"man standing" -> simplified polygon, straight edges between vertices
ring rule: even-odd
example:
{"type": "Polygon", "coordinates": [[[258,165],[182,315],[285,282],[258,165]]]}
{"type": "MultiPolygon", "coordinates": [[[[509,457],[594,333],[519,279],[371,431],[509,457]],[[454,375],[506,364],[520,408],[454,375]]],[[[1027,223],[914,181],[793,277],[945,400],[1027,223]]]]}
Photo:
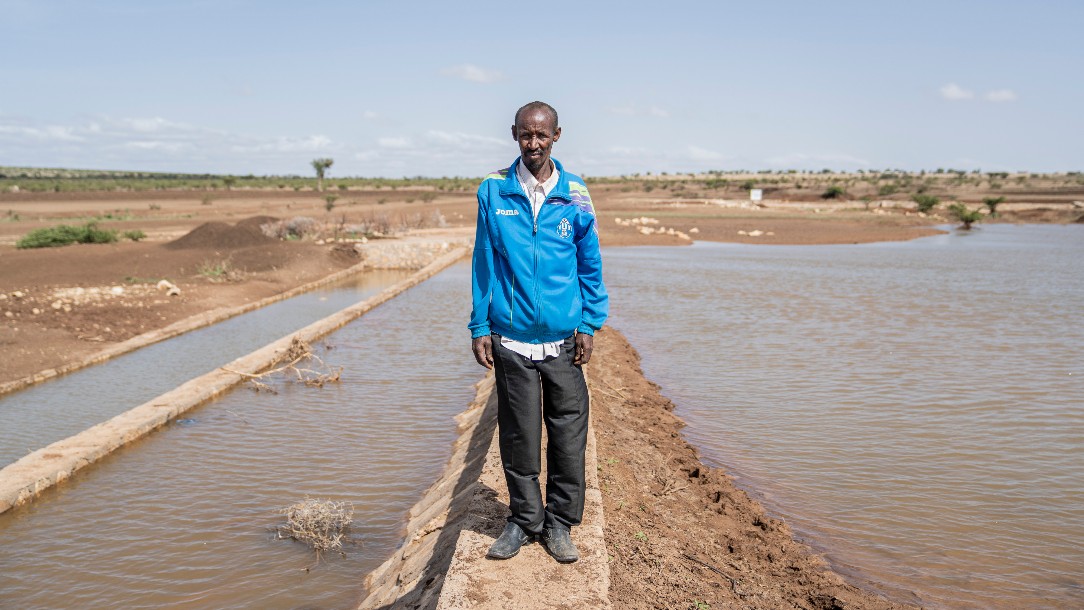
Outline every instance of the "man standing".
{"type": "Polygon", "coordinates": [[[485,368],[494,368],[498,402],[499,446],[510,498],[511,515],[505,528],[486,556],[501,560],[515,556],[523,544],[538,535],[553,558],[562,563],[578,561],[579,554],[570,537],[570,528],[581,523],[584,506],[585,478],[585,451],[588,428],[588,393],[581,366],[591,359],[594,332],[604,324],[608,311],[608,298],[603,282],[596,221],[589,193],[582,179],[569,173],[550,154],[561,135],[557,113],[550,105],[535,101],[517,110],[512,132],[522,154],[508,169],[489,174],[479,187],[477,229],[473,260],[473,309],[469,325],[475,359],[485,368]],[[538,481],[541,468],[541,428],[544,421],[548,435],[546,497],[544,503],[538,481]]]}

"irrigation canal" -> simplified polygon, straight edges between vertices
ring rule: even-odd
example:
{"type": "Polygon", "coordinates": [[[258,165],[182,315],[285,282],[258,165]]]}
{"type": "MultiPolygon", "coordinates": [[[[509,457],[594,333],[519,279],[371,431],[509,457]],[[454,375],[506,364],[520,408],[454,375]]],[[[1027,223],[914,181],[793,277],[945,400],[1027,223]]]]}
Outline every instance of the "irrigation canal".
{"type": "Polygon", "coordinates": [[[409,276],[409,271],[375,270],[357,274],[347,279],[137,350],[108,361],[0,398],[0,468],[35,450],[70,436],[111,418],[313,322],[373,295],[409,276]]]}
{"type": "Polygon", "coordinates": [[[474,398],[473,384],[483,373],[469,354],[465,324],[469,307],[469,264],[459,263],[333,333],[313,348],[329,365],[345,367],[341,383],[310,389],[281,377],[273,381],[277,395],[239,387],[112,456],[30,504],[0,515],[5,551],[0,557],[0,584],[4,605],[15,607],[183,607],[338,608],[357,604],[363,591],[362,577],[387,557],[400,541],[403,516],[442,469],[456,434],[453,417],[474,398]],[[355,503],[355,526],[342,554],[327,554],[317,563],[312,551],[297,542],[276,539],[274,529],[283,520],[275,511],[310,496],[355,503]]]}

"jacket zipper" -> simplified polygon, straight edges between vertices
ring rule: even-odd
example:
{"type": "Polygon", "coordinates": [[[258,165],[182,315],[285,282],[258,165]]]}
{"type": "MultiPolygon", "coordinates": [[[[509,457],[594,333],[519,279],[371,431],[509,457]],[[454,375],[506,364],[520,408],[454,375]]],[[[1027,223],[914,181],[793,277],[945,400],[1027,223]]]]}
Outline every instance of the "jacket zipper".
{"type": "Polygon", "coordinates": [[[540,283],[538,280],[539,249],[538,244],[538,218],[541,214],[547,201],[544,200],[539,208],[538,216],[534,215],[532,205],[533,227],[533,244],[534,266],[532,277],[534,281],[535,291],[534,297],[535,303],[534,319],[535,321],[534,328],[536,332],[541,327],[540,320],[540,305],[540,283]]]}

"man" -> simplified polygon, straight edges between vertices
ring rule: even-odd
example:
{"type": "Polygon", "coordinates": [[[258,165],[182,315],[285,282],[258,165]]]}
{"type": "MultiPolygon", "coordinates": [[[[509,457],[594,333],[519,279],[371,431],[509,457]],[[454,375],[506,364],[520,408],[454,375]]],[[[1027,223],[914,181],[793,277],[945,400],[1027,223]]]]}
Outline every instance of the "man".
{"type": "Polygon", "coordinates": [[[488,175],[479,187],[476,243],[473,255],[473,309],[469,325],[474,356],[480,365],[494,369],[498,401],[499,446],[509,493],[511,514],[505,529],[486,555],[493,559],[507,559],[516,555],[523,544],[539,535],[548,551],[558,562],[571,563],[580,558],[569,531],[582,521],[585,486],[585,451],[588,428],[588,394],[581,366],[591,359],[594,332],[604,324],[608,311],[608,298],[603,283],[597,231],[593,207],[585,183],[551,157],[552,147],[561,136],[557,113],[550,105],[535,101],[517,110],[512,132],[522,155],[507,169],[488,175]],[[546,498],[544,504],[538,480],[541,467],[541,428],[544,420],[548,436],[546,498]]]}

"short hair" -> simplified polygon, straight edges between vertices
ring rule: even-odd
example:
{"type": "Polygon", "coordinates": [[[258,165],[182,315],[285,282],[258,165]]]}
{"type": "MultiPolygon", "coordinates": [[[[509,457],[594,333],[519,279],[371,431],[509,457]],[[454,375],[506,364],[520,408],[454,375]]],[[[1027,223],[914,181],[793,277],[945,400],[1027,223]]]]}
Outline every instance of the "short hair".
{"type": "Polygon", "coordinates": [[[550,105],[541,101],[533,101],[519,108],[516,112],[514,120],[514,125],[518,125],[518,121],[522,113],[529,111],[542,110],[546,112],[552,116],[555,130],[559,125],[557,111],[550,105]]]}

